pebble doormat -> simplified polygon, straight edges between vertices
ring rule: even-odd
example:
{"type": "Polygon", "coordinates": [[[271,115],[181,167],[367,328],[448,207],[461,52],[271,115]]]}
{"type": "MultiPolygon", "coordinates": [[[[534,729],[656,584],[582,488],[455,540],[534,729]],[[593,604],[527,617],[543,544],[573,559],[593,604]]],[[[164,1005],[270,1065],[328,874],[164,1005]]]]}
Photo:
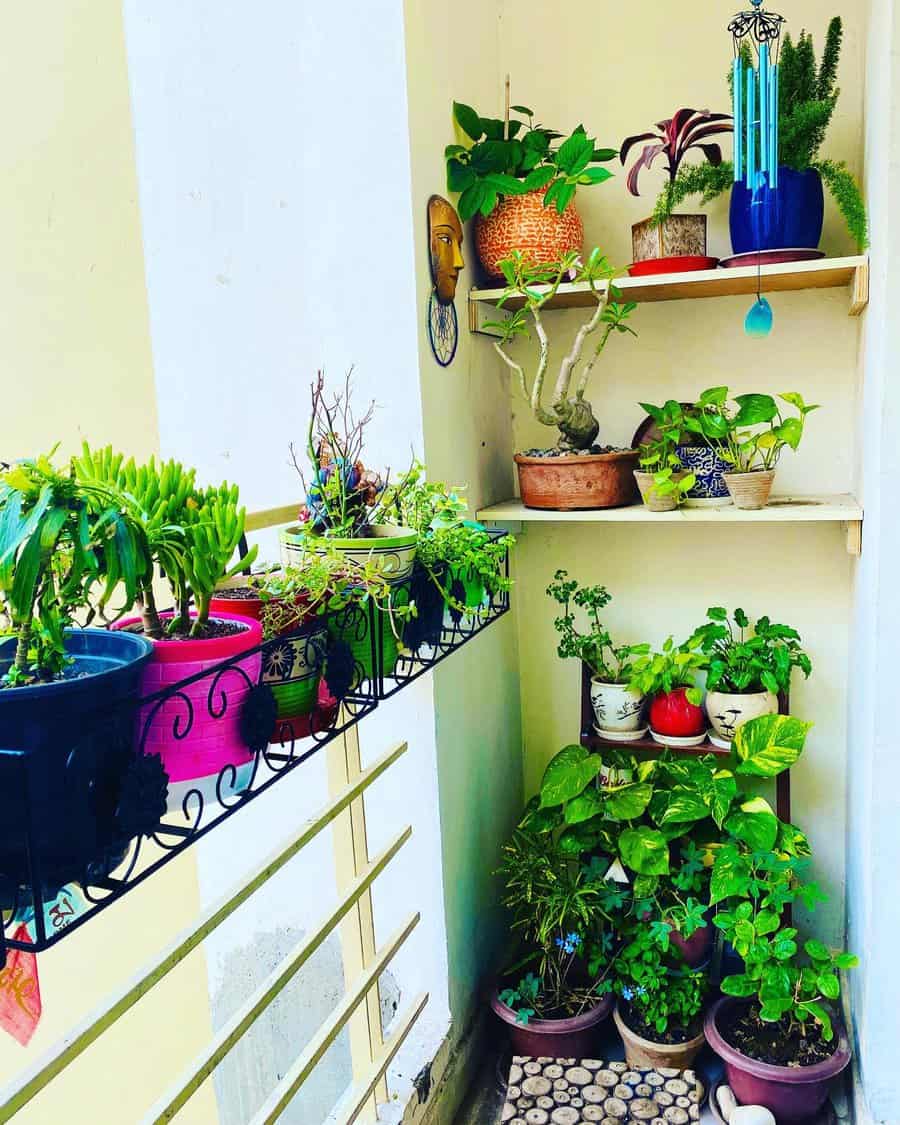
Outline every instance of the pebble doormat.
{"type": "Polygon", "coordinates": [[[700,1120],[700,1110],[706,1091],[692,1070],[631,1068],[622,1062],[606,1062],[590,1059],[561,1059],[514,1056],[510,1071],[506,1101],[499,1120],[505,1125],[658,1125],[687,1125],[700,1120]]]}

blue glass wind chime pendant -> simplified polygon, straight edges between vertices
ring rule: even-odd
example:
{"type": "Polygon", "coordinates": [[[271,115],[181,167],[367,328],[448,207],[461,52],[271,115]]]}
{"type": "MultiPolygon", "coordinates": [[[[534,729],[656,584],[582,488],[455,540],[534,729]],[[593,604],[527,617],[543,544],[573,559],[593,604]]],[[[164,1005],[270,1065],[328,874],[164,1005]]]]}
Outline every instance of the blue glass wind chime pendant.
{"type": "Polygon", "coordinates": [[[732,85],[734,128],[734,183],[743,183],[750,194],[752,223],[756,234],[757,258],[757,298],[746,317],[744,326],[747,336],[762,337],[770,335],[773,324],[773,313],[770,303],[761,294],[761,265],[762,227],[767,211],[767,197],[778,188],[779,110],[779,70],[778,63],[783,17],[761,8],[762,0],[751,0],[754,7],[735,16],[728,28],[732,35],[734,50],[732,85]],[[750,65],[746,65],[746,46],[750,47],[750,65]]]}

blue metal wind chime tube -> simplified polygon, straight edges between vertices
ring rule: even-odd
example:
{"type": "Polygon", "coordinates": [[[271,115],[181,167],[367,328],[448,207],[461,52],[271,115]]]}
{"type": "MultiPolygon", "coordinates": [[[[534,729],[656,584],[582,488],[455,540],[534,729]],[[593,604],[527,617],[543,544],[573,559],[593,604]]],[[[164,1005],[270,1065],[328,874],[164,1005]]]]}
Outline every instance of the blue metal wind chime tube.
{"type": "Polygon", "coordinates": [[[745,70],[740,51],[736,54],[733,64],[734,183],[744,182],[748,190],[753,191],[767,183],[770,188],[778,187],[778,153],[779,133],[778,126],[779,84],[778,65],[772,61],[768,44],[760,43],[758,54],[758,69],[751,66],[745,70]]]}

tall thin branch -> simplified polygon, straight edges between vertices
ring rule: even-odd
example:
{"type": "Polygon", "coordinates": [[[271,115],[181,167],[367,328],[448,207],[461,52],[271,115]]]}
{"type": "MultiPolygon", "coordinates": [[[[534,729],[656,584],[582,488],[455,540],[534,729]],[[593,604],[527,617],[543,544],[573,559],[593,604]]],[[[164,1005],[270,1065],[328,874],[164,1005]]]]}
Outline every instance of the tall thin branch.
{"type": "Polygon", "coordinates": [[[597,330],[602,321],[602,317],[607,305],[609,297],[609,286],[602,292],[592,287],[593,292],[598,301],[597,308],[590,321],[580,326],[576,334],[572,349],[562,362],[554,394],[553,406],[555,410],[558,405],[566,401],[569,391],[573,370],[580,358],[587,337],[597,330]]]}

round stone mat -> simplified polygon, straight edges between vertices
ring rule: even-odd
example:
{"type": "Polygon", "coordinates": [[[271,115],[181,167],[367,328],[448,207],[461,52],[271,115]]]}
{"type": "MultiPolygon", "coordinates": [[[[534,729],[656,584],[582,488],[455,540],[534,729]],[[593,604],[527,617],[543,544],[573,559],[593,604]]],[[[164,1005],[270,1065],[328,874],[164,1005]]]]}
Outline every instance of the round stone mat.
{"type": "Polygon", "coordinates": [[[586,1059],[560,1059],[514,1056],[510,1070],[506,1102],[500,1117],[502,1125],[654,1125],[692,1125],[700,1120],[700,1109],[706,1093],[704,1085],[692,1070],[629,1068],[626,1063],[586,1059]]]}

